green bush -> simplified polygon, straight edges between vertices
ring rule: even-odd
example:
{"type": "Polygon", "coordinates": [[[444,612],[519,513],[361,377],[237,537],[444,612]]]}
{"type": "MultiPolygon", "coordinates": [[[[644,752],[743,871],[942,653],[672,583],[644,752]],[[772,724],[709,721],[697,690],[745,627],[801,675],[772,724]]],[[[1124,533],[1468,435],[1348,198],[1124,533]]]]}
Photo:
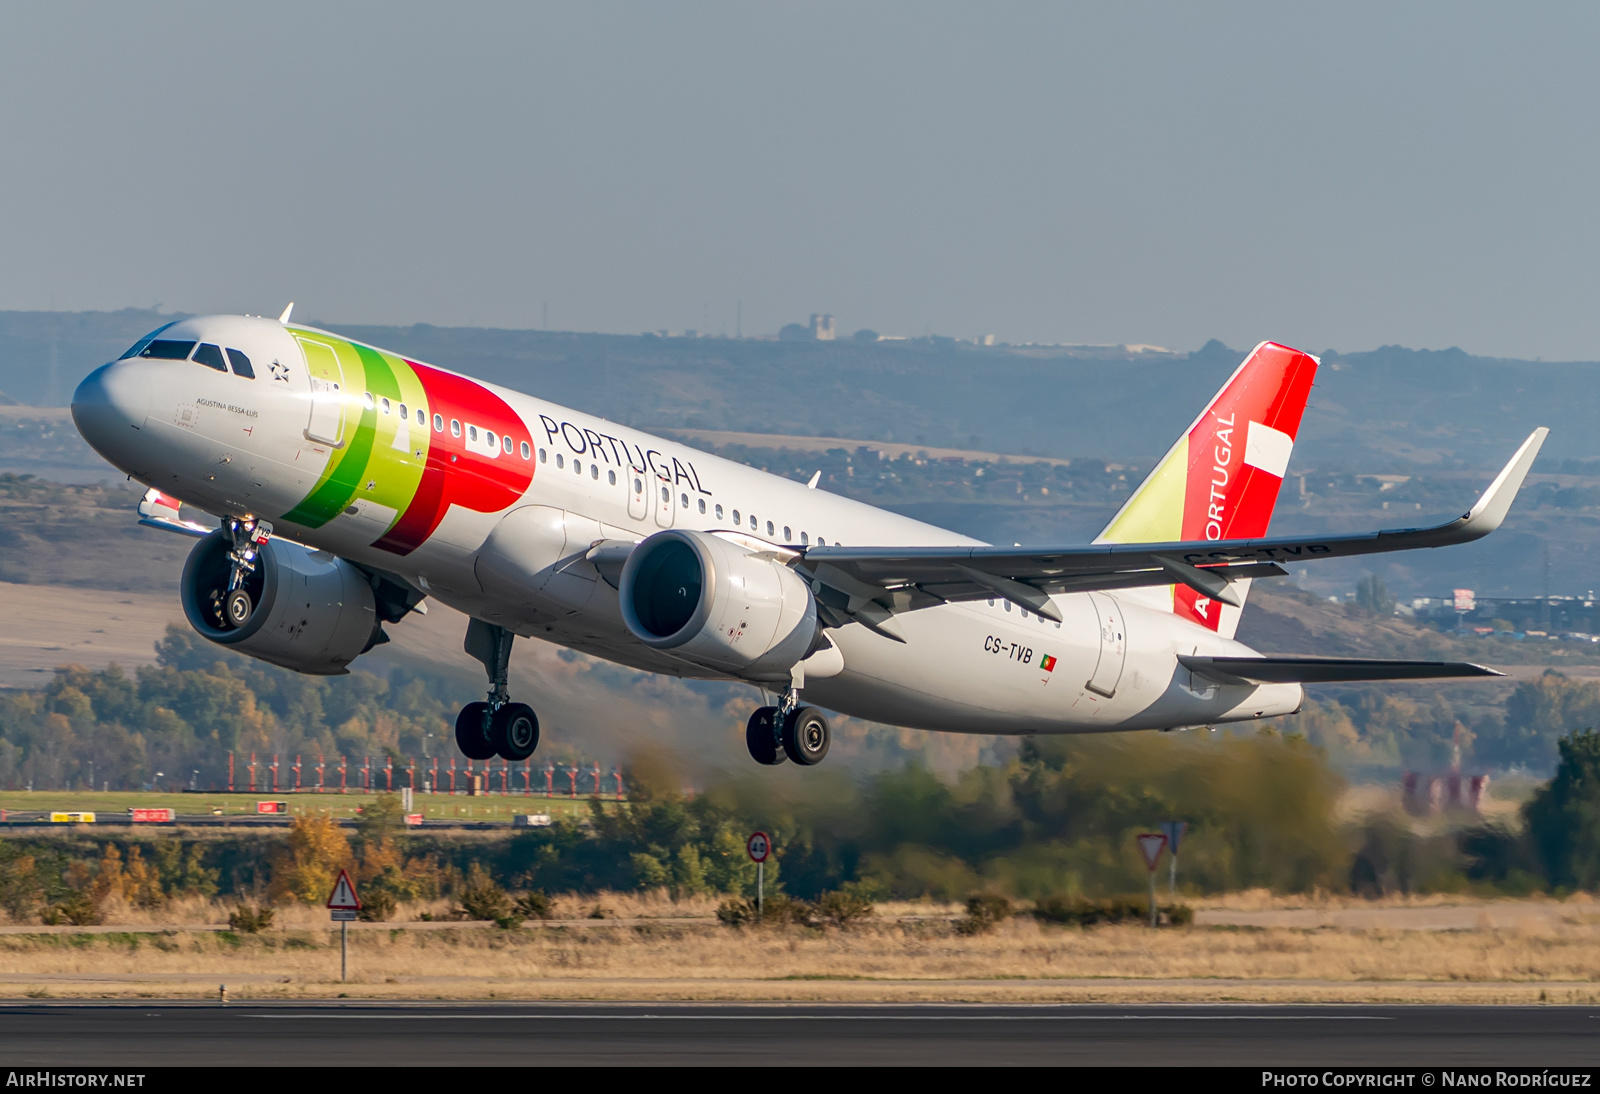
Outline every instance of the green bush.
{"type": "Polygon", "coordinates": [[[1552,781],[1544,786],[1524,808],[1531,840],[1548,881],[1559,887],[1590,888],[1600,885],[1600,733],[1579,732],[1557,742],[1561,762],[1552,781]]]}
{"type": "Polygon", "coordinates": [[[362,906],[357,914],[359,920],[369,922],[383,922],[391,918],[397,910],[397,902],[392,891],[383,887],[369,887],[362,901],[362,906]]]}
{"type": "Polygon", "coordinates": [[[274,912],[272,907],[240,903],[229,913],[228,922],[230,930],[243,933],[258,933],[271,927],[274,920],[274,912]]]}
{"type": "MultiPolygon", "coordinates": [[[[1148,898],[1129,896],[1095,899],[1056,896],[1037,900],[1032,915],[1042,922],[1061,925],[1088,927],[1104,924],[1135,923],[1148,923],[1150,916],[1148,898]]],[[[1195,911],[1188,905],[1157,905],[1158,920],[1173,926],[1192,925],[1195,911]]]]}
{"type": "Polygon", "coordinates": [[[811,918],[814,922],[838,928],[844,928],[873,914],[872,902],[859,893],[848,889],[843,889],[823,893],[812,907],[811,918]]]}
{"type": "Polygon", "coordinates": [[[1010,900],[997,894],[985,893],[972,895],[966,902],[966,915],[956,921],[956,932],[965,935],[973,935],[991,932],[1000,922],[1014,914],[1010,900]]]}
{"type": "Polygon", "coordinates": [[[513,901],[505,889],[500,886],[480,864],[473,863],[465,884],[458,895],[459,907],[457,913],[461,918],[483,921],[499,921],[514,915],[513,901]]]}
{"type": "Polygon", "coordinates": [[[545,920],[552,918],[550,898],[543,890],[533,890],[518,895],[514,903],[514,912],[524,919],[545,920]]]}

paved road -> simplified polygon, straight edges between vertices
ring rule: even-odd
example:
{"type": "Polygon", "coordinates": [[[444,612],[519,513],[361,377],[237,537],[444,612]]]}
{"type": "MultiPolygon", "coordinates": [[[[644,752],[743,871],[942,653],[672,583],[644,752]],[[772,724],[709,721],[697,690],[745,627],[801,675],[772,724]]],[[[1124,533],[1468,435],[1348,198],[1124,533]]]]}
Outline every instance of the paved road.
{"type": "Polygon", "coordinates": [[[1126,1064],[1286,1066],[1592,1066],[1600,1062],[1600,1007],[925,1006],[588,1004],[295,1004],[212,1005],[58,1004],[0,1006],[0,1063],[10,1066],[302,1065],[809,1064],[1126,1064]]]}

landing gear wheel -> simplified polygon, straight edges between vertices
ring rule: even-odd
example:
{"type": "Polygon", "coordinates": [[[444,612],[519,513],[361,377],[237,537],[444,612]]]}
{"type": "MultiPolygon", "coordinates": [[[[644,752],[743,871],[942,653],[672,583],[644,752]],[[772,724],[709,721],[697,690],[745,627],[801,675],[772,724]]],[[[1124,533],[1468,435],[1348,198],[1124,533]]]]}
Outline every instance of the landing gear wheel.
{"type": "Polygon", "coordinates": [[[539,722],[532,708],[522,703],[507,703],[494,713],[490,723],[489,739],[495,752],[507,761],[518,762],[528,759],[537,748],[540,736],[539,722]]]}
{"type": "Polygon", "coordinates": [[[814,708],[801,706],[794,709],[784,720],[782,738],[783,751],[797,764],[810,766],[820,763],[827,755],[831,740],[830,730],[824,717],[814,708]]]}
{"type": "Polygon", "coordinates": [[[782,763],[786,757],[778,746],[776,724],[779,714],[778,707],[766,706],[756,709],[747,723],[746,740],[749,753],[757,763],[772,766],[782,763]]]}
{"type": "Polygon", "coordinates": [[[470,760],[487,760],[495,755],[495,748],[485,729],[489,707],[486,702],[474,702],[466,705],[458,714],[455,730],[456,742],[461,752],[470,760]]]}
{"type": "Polygon", "coordinates": [[[255,606],[250,595],[244,588],[236,588],[228,593],[224,601],[224,614],[228,624],[235,629],[243,627],[250,619],[255,606]]]}

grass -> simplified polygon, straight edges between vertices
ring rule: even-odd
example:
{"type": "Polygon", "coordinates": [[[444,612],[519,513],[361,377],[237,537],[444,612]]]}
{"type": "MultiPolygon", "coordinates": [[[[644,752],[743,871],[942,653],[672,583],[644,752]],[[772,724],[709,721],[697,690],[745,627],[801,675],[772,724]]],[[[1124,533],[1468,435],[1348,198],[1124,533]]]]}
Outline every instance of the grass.
{"type": "MultiPolygon", "coordinates": [[[[257,801],[280,800],[288,802],[291,815],[325,810],[340,818],[357,818],[359,809],[377,798],[373,793],[225,793],[165,793],[82,791],[0,791],[0,808],[8,812],[89,811],[111,815],[124,815],[134,808],[171,808],[180,814],[211,815],[220,808],[222,816],[255,816],[257,801]]],[[[481,796],[417,793],[414,801],[426,819],[499,822],[509,824],[514,813],[547,813],[554,817],[587,817],[590,794],[573,798],[494,794],[481,796]]]]}
{"type": "Polygon", "coordinates": [[[662,894],[606,894],[558,900],[556,914],[569,919],[552,927],[416,929],[397,923],[350,933],[351,984],[338,984],[339,937],[320,909],[285,909],[281,926],[258,935],[128,928],[101,935],[0,934],[0,997],[45,992],[57,997],[211,997],[226,982],[231,997],[327,997],[339,990],[354,998],[776,999],[1419,1001],[1447,1002],[1600,1002],[1600,924],[1589,901],[1571,901],[1549,922],[1465,930],[1228,928],[1150,929],[1128,925],[1084,929],[1052,927],[1017,917],[982,935],[960,935],[946,919],[875,919],[843,931],[788,927],[733,930],[704,919],[713,903],[705,898],[676,905],[662,894]],[[584,918],[597,902],[624,917],[698,915],[701,921],[636,926],[584,918]]]}

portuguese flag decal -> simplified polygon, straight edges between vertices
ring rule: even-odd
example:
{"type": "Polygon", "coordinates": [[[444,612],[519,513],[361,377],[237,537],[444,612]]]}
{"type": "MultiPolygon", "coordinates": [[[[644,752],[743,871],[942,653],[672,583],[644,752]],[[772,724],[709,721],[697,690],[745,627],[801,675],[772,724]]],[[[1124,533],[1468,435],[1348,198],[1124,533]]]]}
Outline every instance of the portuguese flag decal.
{"type": "Polygon", "coordinates": [[[1041,659],[1040,666],[1043,671],[1052,672],[1057,662],[1056,657],[1049,655],[1044,655],[1041,659]]]}

